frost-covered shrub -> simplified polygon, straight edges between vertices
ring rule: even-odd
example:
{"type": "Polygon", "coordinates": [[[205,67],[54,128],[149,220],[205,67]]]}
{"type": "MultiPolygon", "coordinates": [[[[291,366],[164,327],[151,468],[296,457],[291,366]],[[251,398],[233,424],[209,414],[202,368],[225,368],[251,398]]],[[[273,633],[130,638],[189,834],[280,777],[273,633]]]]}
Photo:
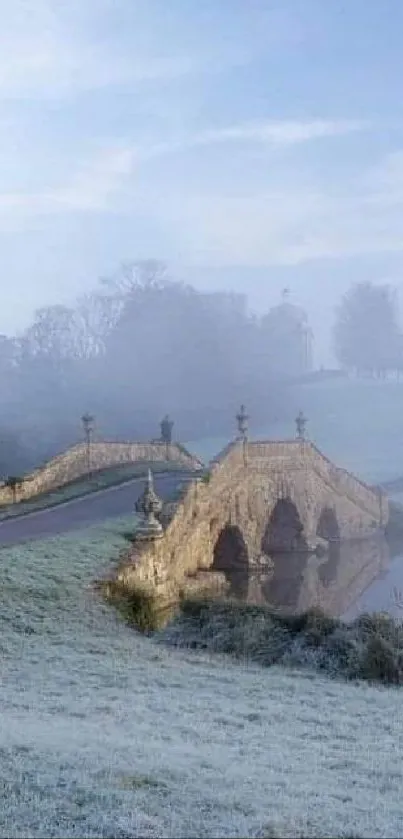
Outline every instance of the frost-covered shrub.
{"type": "Polygon", "coordinates": [[[343,674],[349,678],[356,678],[360,668],[362,645],[357,639],[353,637],[346,626],[340,626],[327,638],[326,651],[329,667],[343,674]]]}
{"type": "Polygon", "coordinates": [[[272,610],[267,606],[250,605],[233,601],[189,599],[182,602],[180,617],[160,636],[160,640],[180,646],[185,646],[229,654],[237,658],[245,658],[265,666],[280,663],[285,666],[304,667],[351,679],[362,679],[390,684],[403,684],[403,627],[387,615],[363,615],[350,624],[327,616],[319,609],[310,610],[298,615],[284,615],[272,610]]]}
{"type": "Polygon", "coordinates": [[[366,645],[361,661],[358,675],[365,679],[372,681],[379,681],[390,684],[401,684],[403,681],[402,657],[398,650],[382,637],[374,634],[369,639],[366,645]]]}
{"type": "Polygon", "coordinates": [[[374,636],[378,636],[398,647],[403,647],[403,629],[402,624],[397,622],[390,616],[384,613],[376,613],[372,614],[364,613],[355,620],[352,625],[358,632],[359,636],[368,639],[374,636]]]}
{"type": "Polygon", "coordinates": [[[324,614],[320,609],[312,609],[304,613],[305,623],[302,630],[304,634],[307,644],[319,647],[325,643],[339,625],[337,621],[333,618],[324,614]]]}

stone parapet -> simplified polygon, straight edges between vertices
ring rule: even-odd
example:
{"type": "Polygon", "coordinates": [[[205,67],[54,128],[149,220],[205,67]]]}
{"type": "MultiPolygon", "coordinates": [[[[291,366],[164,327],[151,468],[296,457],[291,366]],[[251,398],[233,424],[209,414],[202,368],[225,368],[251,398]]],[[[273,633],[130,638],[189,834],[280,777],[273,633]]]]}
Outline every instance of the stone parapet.
{"type": "MultiPolygon", "coordinates": [[[[168,444],[160,442],[104,442],[92,442],[90,451],[91,455],[90,463],[92,472],[106,468],[125,464],[141,462],[171,462],[190,471],[198,471],[204,467],[199,458],[189,453],[182,445],[174,443],[168,444]]],[[[54,458],[40,468],[25,476],[18,488],[17,497],[19,501],[26,500],[33,497],[56,489],[85,476],[88,470],[87,448],[85,443],[80,443],[54,458]]],[[[0,506],[12,503],[13,497],[11,489],[3,484],[0,488],[0,506]]]]}

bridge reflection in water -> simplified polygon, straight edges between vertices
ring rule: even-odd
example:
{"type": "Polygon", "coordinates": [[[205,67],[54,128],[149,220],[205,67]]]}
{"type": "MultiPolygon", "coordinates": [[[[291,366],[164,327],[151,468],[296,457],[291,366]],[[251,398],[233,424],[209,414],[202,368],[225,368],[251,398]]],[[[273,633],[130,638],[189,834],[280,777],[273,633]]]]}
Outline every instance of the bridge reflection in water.
{"type": "Polygon", "coordinates": [[[386,540],[380,535],[365,540],[346,542],[330,542],[328,552],[323,556],[298,552],[283,553],[271,556],[273,567],[262,565],[260,569],[246,570],[241,568],[228,570],[222,569],[229,584],[228,595],[244,602],[256,604],[265,604],[289,613],[297,613],[313,607],[320,607],[328,614],[335,617],[344,615],[375,580],[386,573],[390,564],[390,554],[386,540]]]}

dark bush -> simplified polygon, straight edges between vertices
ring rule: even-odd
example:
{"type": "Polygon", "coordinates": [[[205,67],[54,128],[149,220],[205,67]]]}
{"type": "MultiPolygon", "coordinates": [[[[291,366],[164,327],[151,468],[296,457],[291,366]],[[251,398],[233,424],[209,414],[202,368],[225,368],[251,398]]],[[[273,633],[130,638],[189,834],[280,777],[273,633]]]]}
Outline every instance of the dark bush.
{"type": "Polygon", "coordinates": [[[362,615],[351,623],[330,617],[319,609],[311,609],[299,615],[282,614],[266,606],[261,606],[219,599],[184,598],[181,603],[181,613],[165,636],[169,642],[178,645],[230,654],[238,658],[247,658],[268,667],[275,663],[311,668],[350,679],[361,679],[395,685],[403,683],[403,627],[386,614],[362,615]]]}
{"type": "Polygon", "coordinates": [[[390,643],[380,636],[374,634],[369,638],[361,660],[360,673],[361,678],[371,681],[379,681],[386,684],[401,684],[403,680],[403,672],[401,666],[399,666],[399,656],[390,643]]]}
{"type": "Polygon", "coordinates": [[[336,669],[348,678],[355,678],[360,668],[360,645],[358,641],[346,632],[345,627],[339,626],[327,639],[326,650],[336,669]]]}
{"type": "Polygon", "coordinates": [[[398,646],[403,646],[403,629],[402,625],[395,621],[390,615],[383,613],[364,613],[354,621],[353,626],[358,632],[361,637],[368,639],[373,636],[378,636],[391,643],[398,646]]]}

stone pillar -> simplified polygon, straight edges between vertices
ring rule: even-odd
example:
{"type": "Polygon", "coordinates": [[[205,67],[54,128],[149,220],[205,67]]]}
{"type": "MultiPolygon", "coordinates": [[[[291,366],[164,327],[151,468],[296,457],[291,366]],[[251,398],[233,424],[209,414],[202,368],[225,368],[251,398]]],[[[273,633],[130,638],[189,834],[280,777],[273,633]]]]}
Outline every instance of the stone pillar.
{"type": "Polygon", "coordinates": [[[243,453],[244,465],[247,466],[247,454],[248,432],[248,424],[249,416],[246,412],[245,406],[242,404],[236,418],[238,429],[238,439],[242,440],[243,448],[243,453]]]}
{"type": "Polygon", "coordinates": [[[298,415],[295,419],[297,432],[296,435],[297,440],[302,441],[306,440],[306,426],[307,420],[304,415],[302,411],[300,410],[298,415]]]}

